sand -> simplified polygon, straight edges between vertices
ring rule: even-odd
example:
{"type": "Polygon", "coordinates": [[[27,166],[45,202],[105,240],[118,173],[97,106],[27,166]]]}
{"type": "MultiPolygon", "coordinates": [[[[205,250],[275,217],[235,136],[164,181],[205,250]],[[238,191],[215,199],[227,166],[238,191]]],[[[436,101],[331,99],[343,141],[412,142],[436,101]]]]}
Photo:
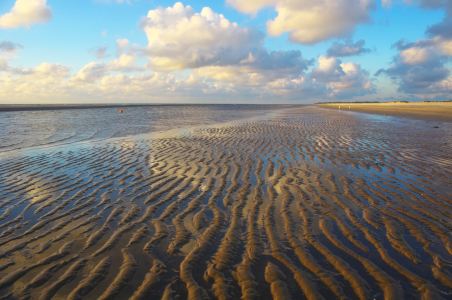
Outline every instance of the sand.
{"type": "Polygon", "coordinates": [[[279,299],[448,299],[452,290],[452,154],[451,124],[440,124],[439,128],[420,126],[417,121],[387,122],[361,114],[350,114],[311,107],[291,110],[270,116],[195,129],[182,135],[107,140],[77,147],[61,147],[21,152],[0,158],[0,296],[10,299],[279,299]]]}
{"type": "Polygon", "coordinates": [[[408,103],[345,103],[323,104],[316,104],[317,107],[339,110],[339,106],[342,111],[352,111],[372,114],[376,114],[416,119],[439,122],[452,122],[452,102],[410,102],[408,103]]]}
{"type": "MultiPolygon", "coordinates": [[[[0,112],[17,111],[33,111],[52,110],[50,111],[59,110],[82,109],[107,108],[132,108],[164,106],[173,106],[179,108],[182,106],[203,106],[206,104],[158,104],[160,103],[152,104],[136,104],[126,103],[122,104],[121,103],[117,104],[35,104],[37,105],[29,104],[0,104],[0,112]]],[[[233,106],[236,104],[218,104],[221,105],[226,105],[233,106]]],[[[299,106],[304,106],[302,105],[296,105],[299,106]]]]}

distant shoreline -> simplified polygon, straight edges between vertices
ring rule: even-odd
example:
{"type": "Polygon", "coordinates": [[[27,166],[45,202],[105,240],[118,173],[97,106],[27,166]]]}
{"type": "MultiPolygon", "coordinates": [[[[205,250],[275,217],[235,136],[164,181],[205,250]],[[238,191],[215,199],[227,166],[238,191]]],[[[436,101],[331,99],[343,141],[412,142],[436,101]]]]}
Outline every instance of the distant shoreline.
{"type": "MultiPolygon", "coordinates": [[[[161,106],[192,106],[215,105],[228,105],[232,106],[239,105],[263,105],[261,104],[202,104],[177,104],[175,103],[167,104],[161,103],[163,104],[66,104],[68,105],[60,104],[39,104],[35,105],[25,104],[8,104],[0,105],[0,112],[21,111],[29,111],[52,110],[58,110],[81,109],[106,108],[113,108],[136,107],[161,106]]],[[[304,106],[306,105],[290,104],[286,104],[289,106],[304,106]]],[[[262,104],[265,105],[272,105],[272,104],[262,104]]],[[[273,104],[276,105],[280,104],[273,104]]]]}
{"type": "Polygon", "coordinates": [[[330,109],[359,112],[373,114],[385,115],[430,121],[439,122],[452,122],[452,102],[400,102],[394,103],[389,102],[385,103],[342,103],[316,104],[313,106],[330,109]]]}

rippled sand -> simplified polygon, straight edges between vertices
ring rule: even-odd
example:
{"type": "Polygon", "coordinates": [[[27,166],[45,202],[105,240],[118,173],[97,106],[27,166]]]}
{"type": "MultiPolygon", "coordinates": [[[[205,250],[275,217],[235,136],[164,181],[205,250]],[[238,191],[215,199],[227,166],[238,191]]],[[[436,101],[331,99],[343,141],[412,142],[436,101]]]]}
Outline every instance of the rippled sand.
{"type": "Polygon", "coordinates": [[[0,158],[0,296],[17,299],[178,299],[265,299],[452,299],[452,186],[451,123],[436,129],[418,122],[309,108],[305,108],[265,118],[194,130],[179,136],[118,140],[24,152],[0,158]]]}

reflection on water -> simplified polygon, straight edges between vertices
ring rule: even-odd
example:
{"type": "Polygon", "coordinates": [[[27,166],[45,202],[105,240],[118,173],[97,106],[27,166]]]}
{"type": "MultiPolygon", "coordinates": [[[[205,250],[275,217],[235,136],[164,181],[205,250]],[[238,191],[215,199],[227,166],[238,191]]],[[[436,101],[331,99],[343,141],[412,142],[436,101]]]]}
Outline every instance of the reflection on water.
{"type": "Polygon", "coordinates": [[[192,130],[190,135],[150,137],[130,136],[126,138],[14,152],[0,156],[0,296],[12,299],[178,299],[252,299],[302,299],[446,299],[452,290],[452,236],[452,178],[450,137],[443,134],[452,127],[445,124],[441,131],[408,123],[379,122],[360,114],[346,114],[318,109],[304,109],[218,126],[206,126],[192,130]]]}
{"type": "Polygon", "coordinates": [[[123,107],[124,113],[120,114],[118,108],[83,109],[6,112],[0,112],[0,152],[35,146],[72,143],[79,141],[96,140],[114,137],[121,137],[146,133],[165,131],[177,128],[185,128],[200,125],[220,123],[261,114],[269,111],[291,107],[286,105],[277,106],[271,105],[188,105],[160,106],[156,105],[143,107],[123,107]]]}

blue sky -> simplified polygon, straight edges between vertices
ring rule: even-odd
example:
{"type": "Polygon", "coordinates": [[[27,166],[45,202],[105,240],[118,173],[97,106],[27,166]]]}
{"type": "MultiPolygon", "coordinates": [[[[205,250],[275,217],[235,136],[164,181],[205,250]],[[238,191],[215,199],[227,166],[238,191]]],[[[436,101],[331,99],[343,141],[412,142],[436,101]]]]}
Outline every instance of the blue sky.
{"type": "Polygon", "coordinates": [[[133,0],[128,1],[104,0],[57,1],[51,0],[2,0],[0,4],[0,103],[76,103],[137,102],[270,103],[307,103],[336,101],[445,100],[452,98],[452,80],[450,76],[450,59],[452,51],[451,23],[446,21],[452,10],[451,1],[437,0],[421,0],[413,3],[364,0],[251,0],[245,4],[237,0],[173,2],[167,1],[133,0]],[[425,31],[435,24],[440,28],[433,33],[425,31]],[[401,38],[406,41],[394,46],[401,38]]]}

